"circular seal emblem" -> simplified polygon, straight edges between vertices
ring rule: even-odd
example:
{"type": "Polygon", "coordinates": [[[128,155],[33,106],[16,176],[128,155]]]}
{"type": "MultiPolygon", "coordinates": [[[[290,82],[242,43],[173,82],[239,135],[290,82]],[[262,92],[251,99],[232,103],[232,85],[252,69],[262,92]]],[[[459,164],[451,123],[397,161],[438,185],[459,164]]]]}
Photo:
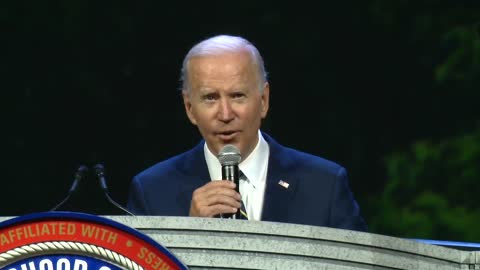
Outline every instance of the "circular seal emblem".
{"type": "Polygon", "coordinates": [[[146,235],[132,228],[106,218],[88,214],[69,212],[47,212],[16,217],[0,223],[0,269],[15,270],[116,270],[123,269],[142,270],[159,270],[188,269],[183,263],[164,247],[146,235]]]}

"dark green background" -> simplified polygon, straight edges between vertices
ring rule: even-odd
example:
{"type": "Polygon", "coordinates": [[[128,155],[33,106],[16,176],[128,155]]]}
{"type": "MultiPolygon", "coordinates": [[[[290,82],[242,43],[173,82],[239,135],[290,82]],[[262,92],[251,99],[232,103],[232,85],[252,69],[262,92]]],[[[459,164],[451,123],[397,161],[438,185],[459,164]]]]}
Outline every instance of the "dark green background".
{"type": "MultiPolygon", "coordinates": [[[[192,2],[137,1],[43,1],[25,0],[21,1],[2,1],[0,16],[1,37],[0,84],[2,96],[2,130],[1,134],[2,176],[0,211],[2,215],[17,215],[48,210],[64,198],[71,184],[76,166],[104,163],[112,197],[122,204],[126,204],[129,182],[136,173],[153,164],[192,147],[201,137],[185,116],[181,98],[177,90],[182,58],[193,44],[207,37],[218,34],[241,35],[252,41],[264,56],[271,86],[271,108],[263,129],[283,144],[336,161],[348,169],[351,185],[372,232],[412,238],[431,238],[443,240],[480,241],[478,200],[480,177],[479,93],[480,85],[480,6],[478,1],[444,1],[414,0],[394,1],[362,0],[327,1],[314,3],[298,1],[199,1],[192,2]]],[[[118,214],[122,213],[105,200],[95,179],[90,176],[63,209],[100,214],[118,214]]]]}

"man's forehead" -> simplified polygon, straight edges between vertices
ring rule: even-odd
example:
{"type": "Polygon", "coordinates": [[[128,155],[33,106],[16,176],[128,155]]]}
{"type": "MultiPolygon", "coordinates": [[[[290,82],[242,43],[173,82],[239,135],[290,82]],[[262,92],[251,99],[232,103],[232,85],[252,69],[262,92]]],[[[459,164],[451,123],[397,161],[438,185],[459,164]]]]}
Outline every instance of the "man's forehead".
{"type": "Polygon", "coordinates": [[[214,64],[215,63],[217,64],[235,62],[254,63],[253,58],[251,54],[246,50],[239,50],[237,51],[230,51],[199,55],[193,56],[188,63],[190,66],[194,65],[196,66],[199,62],[203,65],[210,63],[214,64]]]}

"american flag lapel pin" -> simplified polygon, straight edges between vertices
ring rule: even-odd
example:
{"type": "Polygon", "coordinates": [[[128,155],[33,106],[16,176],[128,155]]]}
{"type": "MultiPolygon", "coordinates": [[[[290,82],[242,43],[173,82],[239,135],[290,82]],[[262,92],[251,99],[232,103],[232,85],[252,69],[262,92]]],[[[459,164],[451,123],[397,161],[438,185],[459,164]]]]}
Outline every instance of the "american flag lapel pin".
{"type": "Polygon", "coordinates": [[[282,180],[281,179],[278,183],[279,185],[286,189],[288,189],[289,185],[290,184],[282,180]]]}

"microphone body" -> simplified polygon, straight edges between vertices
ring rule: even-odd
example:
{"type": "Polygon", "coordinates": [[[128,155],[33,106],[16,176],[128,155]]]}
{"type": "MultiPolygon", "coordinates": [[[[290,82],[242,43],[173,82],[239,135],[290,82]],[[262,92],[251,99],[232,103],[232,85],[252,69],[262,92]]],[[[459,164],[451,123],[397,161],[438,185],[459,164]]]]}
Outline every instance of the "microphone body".
{"type": "Polygon", "coordinates": [[[88,171],[88,167],[82,165],[78,167],[76,172],[74,176],[74,180],[71,186],[67,195],[63,200],[50,210],[50,211],[54,211],[64,204],[66,202],[67,202],[71,195],[74,193],[82,179],[85,178],[86,175],[88,171]]]}
{"type": "Polygon", "coordinates": [[[132,216],[136,216],[134,214],[113,200],[109,194],[108,188],[106,183],[104,166],[102,164],[98,164],[94,166],[95,173],[100,183],[100,185],[108,201],[121,210],[126,213],[132,216]]]}
{"type": "MultiPolygon", "coordinates": [[[[236,184],[236,190],[239,194],[239,168],[238,164],[239,164],[241,160],[241,156],[240,152],[236,146],[232,145],[225,145],[221,150],[218,156],[218,158],[221,164],[222,170],[222,179],[231,181],[236,184]]],[[[221,217],[223,218],[240,219],[240,211],[238,211],[234,214],[222,214],[221,217]]]]}
{"type": "Polygon", "coordinates": [[[239,192],[239,169],[238,165],[222,165],[222,179],[228,180],[233,182],[237,185],[236,187],[236,191],[239,192]]]}

